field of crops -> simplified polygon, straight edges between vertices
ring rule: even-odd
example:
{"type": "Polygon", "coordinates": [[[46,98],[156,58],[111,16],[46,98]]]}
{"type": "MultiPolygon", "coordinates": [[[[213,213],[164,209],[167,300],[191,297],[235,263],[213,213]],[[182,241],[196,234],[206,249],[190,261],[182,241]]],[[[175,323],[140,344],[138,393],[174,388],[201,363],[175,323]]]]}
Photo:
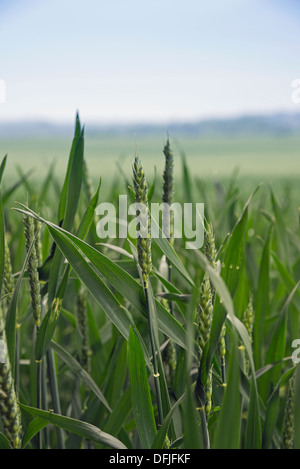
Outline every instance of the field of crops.
{"type": "MultiPolygon", "coordinates": [[[[0,324],[0,447],[35,449],[181,449],[285,449],[300,448],[300,289],[299,159],[293,145],[287,147],[284,161],[284,139],[276,142],[277,154],[272,157],[266,141],[261,143],[261,153],[245,164],[241,175],[232,168],[232,147],[221,157],[222,142],[218,142],[220,155],[210,159],[208,141],[206,151],[198,140],[203,159],[191,158],[188,140],[181,142],[182,151],[178,151],[178,144],[159,135],[151,149],[155,148],[155,159],[143,158],[144,148],[138,144],[138,153],[120,159],[115,171],[107,168],[111,163],[105,152],[90,159],[84,149],[92,146],[77,117],[72,145],[54,169],[48,157],[41,163],[44,169],[31,176],[27,149],[10,145],[0,167],[1,194],[0,215],[0,275],[1,297],[0,324]],[[97,230],[99,219],[96,208],[100,202],[108,202],[118,208],[119,195],[127,195],[128,203],[141,202],[148,208],[141,221],[142,228],[149,227],[151,202],[204,203],[204,241],[202,249],[186,249],[186,239],[174,237],[172,229],[168,237],[133,237],[100,239],[97,230]],[[18,155],[18,175],[10,169],[10,149],[18,155]],[[218,176],[221,162],[226,170],[224,178],[218,176]]],[[[49,156],[49,148],[41,149],[41,154],[49,156]]],[[[120,153],[120,142],[115,153],[120,153]]]]}

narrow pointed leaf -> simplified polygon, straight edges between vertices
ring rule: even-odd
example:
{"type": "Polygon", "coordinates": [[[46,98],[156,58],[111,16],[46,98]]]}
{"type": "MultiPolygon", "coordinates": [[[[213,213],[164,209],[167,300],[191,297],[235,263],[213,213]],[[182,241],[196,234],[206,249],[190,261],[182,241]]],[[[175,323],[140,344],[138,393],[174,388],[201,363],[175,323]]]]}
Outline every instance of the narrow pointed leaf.
{"type": "Polygon", "coordinates": [[[52,341],[51,343],[51,347],[64,363],[80,378],[105,406],[111,413],[111,409],[106,399],[101,391],[95,382],[90,375],[90,374],[85,371],[77,360],[68,352],[62,347],[56,343],[52,341]]]}
{"type": "Polygon", "coordinates": [[[126,449],[126,446],[120,441],[116,438],[104,432],[97,427],[89,423],[85,422],[48,411],[40,410],[20,403],[21,408],[30,414],[34,416],[42,418],[48,422],[58,427],[70,432],[78,435],[89,440],[104,444],[114,449],[126,449]]]}
{"type": "Polygon", "coordinates": [[[128,355],[129,371],[131,391],[131,397],[133,412],[139,436],[144,449],[151,449],[156,433],[156,429],[153,408],[151,400],[150,389],[147,376],[145,362],[142,349],[138,339],[133,329],[131,327],[130,330],[128,344],[128,355]]]}
{"type": "Polygon", "coordinates": [[[1,186],[2,179],[4,172],[6,164],[7,159],[7,155],[6,154],[2,161],[0,167],[0,184],[1,186]]]}

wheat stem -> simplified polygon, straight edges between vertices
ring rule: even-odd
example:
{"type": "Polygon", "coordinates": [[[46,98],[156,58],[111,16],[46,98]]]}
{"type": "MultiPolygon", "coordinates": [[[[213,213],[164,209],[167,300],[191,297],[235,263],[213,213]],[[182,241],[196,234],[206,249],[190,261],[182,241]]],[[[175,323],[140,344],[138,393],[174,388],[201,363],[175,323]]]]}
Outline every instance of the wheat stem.
{"type": "Polygon", "coordinates": [[[294,397],[295,379],[294,374],[290,379],[288,383],[288,393],[284,419],[283,438],[282,445],[283,449],[293,449],[294,445],[294,397]]]}
{"type": "Polygon", "coordinates": [[[77,293],[77,313],[79,330],[81,338],[81,364],[84,370],[85,369],[88,373],[89,371],[90,351],[88,334],[87,321],[86,300],[85,291],[81,285],[77,293]]]}
{"type": "Polygon", "coordinates": [[[21,442],[21,423],[20,412],[16,394],[14,381],[12,375],[7,346],[4,316],[0,305],[0,334],[2,353],[4,359],[4,363],[0,363],[0,415],[5,436],[9,439],[13,448],[20,448],[21,442]]]}
{"type": "Polygon", "coordinates": [[[149,277],[152,268],[151,247],[150,221],[148,201],[148,188],[143,169],[140,159],[136,155],[133,166],[133,180],[135,192],[135,200],[137,204],[137,213],[139,222],[137,228],[137,242],[138,260],[141,271],[145,297],[148,321],[148,325],[151,349],[153,358],[154,378],[156,397],[158,410],[159,424],[161,424],[163,420],[163,411],[161,394],[160,389],[159,371],[157,357],[157,353],[154,334],[148,295],[149,277]]]}

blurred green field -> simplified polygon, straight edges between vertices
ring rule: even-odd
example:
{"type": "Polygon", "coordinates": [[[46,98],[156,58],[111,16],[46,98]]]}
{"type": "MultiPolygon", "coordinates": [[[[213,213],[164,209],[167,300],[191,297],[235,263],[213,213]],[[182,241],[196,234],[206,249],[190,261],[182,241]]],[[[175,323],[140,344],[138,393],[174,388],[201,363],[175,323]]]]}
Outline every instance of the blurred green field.
{"type": "MultiPolygon", "coordinates": [[[[235,197],[241,206],[258,185],[262,183],[260,210],[271,210],[270,187],[281,202],[283,209],[289,212],[289,224],[294,226],[298,223],[300,160],[299,156],[300,136],[294,135],[270,135],[210,136],[194,136],[181,134],[174,137],[170,136],[174,152],[175,200],[181,202],[188,198],[205,203],[205,210],[211,219],[216,208],[224,198],[226,192],[233,183],[236,188],[235,197]],[[184,164],[193,178],[186,187],[184,164]]],[[[164,163],[163,149],[167,136],[158,132],[140,134],[136,136],[124,133],[100,135],[85,133],[85,158],[92,191],[95,191],[101,177],[100,201],[111,200],[113,193],[127,194],[128,185],[132,185],[132,165],[136,149],[142,159],[149,185],[155,180],[154,198],[160,201],[164,163]]],[[[24,174],[29,174],[25,182],[16,190],[10,204],[13,208],[14,200],[23,201],[31,194],[35,194],[36,200],[40,199],[46,180],[51,172],[47,200],[43,201],[45,211],[56,205],[57,193],[60,191],[67,165],[72,138],[71,134],[69,138],[65,137],[49,138],[51,137],[3,139],[0,143],[0,155],[8,154],[3,190],[8,190],[20,181],[24,174]]],[[[225,233],[226,227],[218,226],[219,240],[225,233]]],[[[215,218],[214,223],[219,225],[219,221],[215,218]]]]}
{"type": "MultiPolygon", "coordinates": [[[[176,179],[180,178],[181,170],[181,153],[184,152],[187,158],[187,162],[194,176],[203,179],[219,179],[226,178],[238,169],[240,179],[247,182],[250,178],[257,182],[274,183],[290,180],[296,180],[300,175],[300,136],[272,136],[206,137],[178,136],[174,138],[170,135],[173,144],[175,157],[175,175],[176,179]]],[[[164,162],[162,150],[166,137],[165,135],[108,135],[95,136],[87,134],[85,140],[85,155],[91,178],[97,180],[101,175],[104,188],[110,183],[112,177],[119,173],[117,167],[118,163],[128,177],[131,173],[131,166],[135,152],[136,146],[143,161],[147,174],[151,177],[156,166],[158,174],[162,173],[164,162]]],[[[48,138],[4,140],[0,141],[0,154],[8,154],[6,178],[15,177],[18,166],[24,171],[35,169],[30,179],[36,182],[41,181],[41,176],[47,172],[51,164],[55,164],[55,173],[60,180],[63,176],[66,167],[72,136],[68,138],[48,138]]]]}

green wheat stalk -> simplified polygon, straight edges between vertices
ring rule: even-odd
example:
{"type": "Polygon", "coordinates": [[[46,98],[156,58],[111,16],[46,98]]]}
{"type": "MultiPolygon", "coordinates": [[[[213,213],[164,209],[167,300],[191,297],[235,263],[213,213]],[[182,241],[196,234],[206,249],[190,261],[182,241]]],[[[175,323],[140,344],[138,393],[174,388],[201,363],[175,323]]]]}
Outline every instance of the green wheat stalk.
{"type": "MultiPolygon", "coordinates": [[[[206,273],[201,284],[200,291],[196,312],[195,322],[197,329],[198,357],[198,367],[200,367],[201,360],[203,353],[204,348],[209,339],[210,333],[212,314],[213,310],[212,297],[211,287],[209,278],[206,273]]],[[[208,374],[207,381],[205,389],[205,411],[207,417],[211,411],[212,383],[212,367],[208,374]]]]}
{"type": "MultiPolygon", "coordinates": [[[[28,271],[30,287],[31,299],[33,316],[37,330],[39,329],[41,321],[41,298],[39,278],[38,269],[38,260],[35,243],[34,241],[28,261],[28,271]]],[[[30,216],[24,216],[24,225],[27,253],[29,250],[31,245],[36,237],[35,226],[34,222],[30,216]]]]}
{"type": "MultiPolygon", "coordinates": [[[[248,305],[244,313],[243,318],[243,323],[245,326],[249,335],[249,337],[252,344],[253,340],[253,329],[254,319],[253,298],[252,294],[249,295],[249,300],[248,305]]],[[[250,368],[249,358],[247,358],[249,357],[245,358],[245,371],[248,376],[250,368]]]]}
{"type": "MultiPolygon", "coordinates": [[[[38,335],[41,322],[41,309],[42,311],[41,296],[38,269],[39,260],[37,254],[36,243],[38,232],[35,230],[39,227],[34,222],[32,218],[28,216],[24,216],[23,220],[24,222],[24,226],[27,252],[32,248],[28,259],[28,271],[30,287],[32,311],[36,329],[36,336],[38,335]]],[[[37,406],[40,410],[42,406],[42,363],[37,361],[37,406]]],[[[39,448],[42,448],[41,433],[39,431],[37,436],[39,448]]]]}
{"type": "Polygon", "coordinates": [[[282,441],[282,449],[293,449],[294,445],[294,413],[295,391],[295,376],[293,375],[290,379],[288,383],[288,392],[284,418],[283,436],[282,441]]]}
{"type": "Polygon", "coordinates": [[[11,443],[12,447],[18,449],[21,445],[21,420],[19,407],[11,368],[8,354],[5,327],[5,322],[2,308],[0,305],[0,335],[2,351],[2,354],[5,359],[5,363],[0,363],[0,412],[1,420],[5,436],[6,436],[11,443]]]}
{"type": "MultiPolygon", "coordinates": [[[[163,189],[162,200],[165,205],[166,203],[168,208],[164,211],[164,222],[169,229],[169,235],[168,239],[172,246],[174,243],[174,215],[172,210],[168,210],[173,202],[174,188],[174,158],[173,151],[170,144],[169,137],[163,150],[165,157],[165,166],[163,174],[163,189]]],[[[168,365],[170,373],[169,374],[172,382],[174,376],[177,362],[175,345],[172,339],[167,344],[164,354],[164,360],[168,365]]],[[[172,301],[162,300],[163,304],[168,311],[173,315],[173,305],[172,301]]],[[[167,258],[168,272],[168,281],[171,282],[172,278],[172,265],[167,258]]]]}
{"type": "Polygon", "coordinates": [[[137,248],[139,265],[141,269],[144,288],[147,289],[149,276],[152,268],[151,248],[150,219],[148,201],[148,188],[142,164],[138,156],[136,155],[133,166],[133,179],[135,194],[135,202],[141,205],[142,210],[140,210],[139,217],[139,223],[137,227],[138,234],[137,237],[137,248]]]}
{"type": "Polygon", "coordinates": [[[5,244],[4,263],[4,267],[3,288],[3,295],[5,295],[4,304],[5,308],[7,309],[9,305],[14,289],[15,284],[12,271],[11,257],[9,248],[8,243],[8,237],[6,236],[5,244]]]}
{"type": "Polygon", "coordinates": [[[38,267],[42,262],[42,256],[41,237],[41,222],[34,218],[33,220],[34,226],[34,232],[36,236],[34,245],[35,247],[37,263],[38,267]]]}
{"type": "MultiPolygon", "coordinates": [[[[206,256],[212,267],[216,270],[217,268],[217,252],[215,244],[215,236],[214,236],[212,224],[208,222],[205,230],[204,237],[204,251],[206,256]]],[[[225,339],[226,333],[226,326],[224,322],[221,332],[218,344],[218,353],[221,365],[221,370],[223,385],[226,381],[225,359],[226,353],[226,343],[225,339]]],[[[212,302],[214,305],[215,295],[215,290],[211,282],[212,296],[212,302]]]]}
{"type": "Polygon", "coordinates": [[[83,369],[89,372],[89,365],[91,350],[90,352],[89,342],[87,322],[87,312],[86,295],[84,290],[81,285],[77,293],[77,302],[76,300],[77,311],[78,325],[81,338],[81,364],[83,369]]]}
{"type": "Polygon", "coordinates": [[[159,421],[160,425],[163,420],[163,411],[159,380],[159,373],[157,356],[157,352],[155,346],[155,341],[152,321],[150,311],[148,291],[149,285],[149,277],[152,267],[151,245],[150,222],[150,218],[148,200],[148,188],[142,164],[138,156],[136,154],[133,165],[133,180],[135,195],[135,202],[140,205],[141,210],[137,209],[137,213],[139,222],[137,228],[137,243],[138,261],[141,272],[144,290],[147,312],[150,341],[153,359],[155,389],[157,402],[159,421]]]}
{"type": "MultiPolygon", "coordinates": [[[[168,138],[166,145],[164,147],[163,152],[165,156],[165,166],[163,174],[163,189],[162,200],[164,204],[171,206],[173,200],[174,190],[174,159],[173,152],[168,138]]],[[[166,218],[166,226],[170,226],[170,231],[168,239],[172,245],[174,242],[174,217],[172,211],[166,210],[164,214],[166,218]]],[[[169,271],[169,276],[171,272],[171,267],[168,261],[169,271]]]]}

